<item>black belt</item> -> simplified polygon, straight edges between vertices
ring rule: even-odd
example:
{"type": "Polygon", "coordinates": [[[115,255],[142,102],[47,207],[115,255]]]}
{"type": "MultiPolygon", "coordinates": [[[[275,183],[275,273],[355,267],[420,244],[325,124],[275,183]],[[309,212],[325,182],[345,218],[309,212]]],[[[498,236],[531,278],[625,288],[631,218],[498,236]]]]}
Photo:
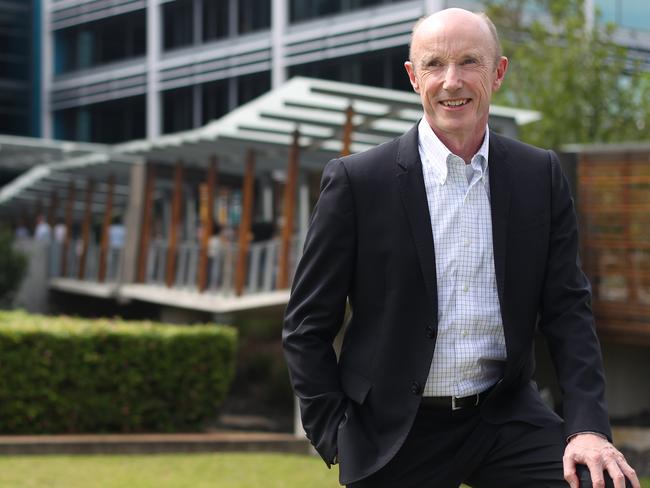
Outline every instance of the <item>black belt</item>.
{"type": "Polygon", "coordinates": [[[436,397],[426,396],[422,397],[421,406],[426,408],[446,410],[450,410],[455,411],[465,409],[475,408],[481,405],[482,401],[487,397],[492,388],[489,388],[483,392],[463,397],[450,396],[440,397],[436,397]]]}

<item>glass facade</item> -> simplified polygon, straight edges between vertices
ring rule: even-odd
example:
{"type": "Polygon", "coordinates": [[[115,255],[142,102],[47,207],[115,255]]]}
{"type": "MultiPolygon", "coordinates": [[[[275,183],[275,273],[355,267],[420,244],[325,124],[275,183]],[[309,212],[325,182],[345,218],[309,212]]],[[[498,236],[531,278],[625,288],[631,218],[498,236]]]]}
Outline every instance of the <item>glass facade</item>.
{"type": "Polygon", "coordinates": [[[613,22],[622,27],[632,29],[650,31],[650,2],[647,0],[595,0],[595,4],[601,14],[601,19],[605,22],[613,22]]]}
{"type": "Polygon", "coordinates": [[[269,70],[265,72],[255,73],[248,75],[242,76],[237,79],[237,102],[239,106],[265,93],[271,89],[271,74],[269,70]]]}
{"type": "Polygon", "coordinates": [[[271,25],[271,0],[238,0],[239,9],[238,22],[239,33],[242,34],[262,30],[269,29],[271,25]]]}
{"type": "Polygon", "coordinates": [[[227,0],[204,0],[203,5],[202,19],[203,23],[203,40],[207,41],[215,39],[226,38],[229,34],[229,26],[230,4],[227,0]]]}
{"type": "Polygon", "coordinates": [[[164,34],[163,37],[163,49],[166,50],[183,47],[193,44],[194,33],[193,22],[193,0],[176,0],[178,1],[169,2],[162,5],[162,13],[164,34]]]}
{"type": "Polygon", "coordinates": [[[270,29],[271,23],[271,0],[239,0],[235,2],[227,0],[206,0],[196,3],[192,0],[177,0],[162,4],[163,30],[163,50],[168,51],[174,49],[193,45],[201,42],[224,38],[257,31],[270,29]],[[195,8],[201,8],[200,24],[195,23],[195,8]],[[231,25],[231,14],[235,15],[236,23],[231,25]]]}
{"type": "Polygon", "coordinates": [[[55,50],[55,74],[60,74],[92,67],[145,55],[146,49],[146,17],[144,9],[121,15],[109,17],[93,22],[78,25],[56,31],[54,36],[55,50]]]}
{"type": "Polygon", "coordinates": [[[116,143],[136,139],[144,138],[146,134],[145,96],[141,95],[56,111],[54,115],[55,138],[85,142],[108,143],[116,143]]]}
{"type": "Polygon", "coordinates": [[[325,16],[345,12],[352,11],[363,8],[393,3],[397,3],[405,0],[314,0],[309,2],[302,0],[290,0],[290,22],[297,22],[314,19],[325,16]]]}
{"type": "Polygon", "coordinates": [[[195,122],[197,117],[193,110],[199,105],[195,101],[194,96],[200,96],[200,124],[205,124],[224,115],[237,106],[247,102],[270,90],[271,84],[271,75],[268,71],[241,76],[237,78],[233,84],[227,79],[210,82],[199,85],[197,90],[194,86],[181,87],[163,92],[162,99],[163,133],[171,133],[191,129],[197,126],[195,122]],[[231,89],[236,91],[231,94],[231,89]]]}
{"type": "Polygon", "coordinates": [[[33,98],[32,90],[34,76],[33,72],[32,25],[32,3],[23,1],[2,1],[0,5],[0,133],[16,135],[29,135],[32,131],[32,120],[33,98]]]}
{"type": "Polygon", "coordinates": [[[229,80],[220,80],[207,83],[201,85],[203,106],[202,107],[202,123],[205,124],[226,114],[231,108],[229,105],[230,96],[229,95],[229,80]]]}
{"type": "Polygon", "coordinates": [[[320,61],[293,66],[289,70],[290,76],[304,76],[388,88],[408,91],[412,91],[403,63],[408,59],[408,46],[394,48],[320,61]]]}
{"type": "Polygon", "coordinates": [[[193,128],[193,87],[184,87],[166,91],[162,93],[163,133],[171,133],[193,128]]]}

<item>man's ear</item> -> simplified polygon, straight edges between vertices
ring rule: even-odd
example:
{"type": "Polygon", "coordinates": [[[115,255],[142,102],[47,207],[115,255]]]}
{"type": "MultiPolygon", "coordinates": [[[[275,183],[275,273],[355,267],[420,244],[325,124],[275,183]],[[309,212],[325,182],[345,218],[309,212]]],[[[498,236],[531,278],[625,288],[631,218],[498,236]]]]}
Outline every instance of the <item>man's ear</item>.
{"type": "Polygon", "coordinates": [[[404,66],[407,72],[409,79],[414,91],[419,94],[420,90],[419,84],[415,72],[415,67],[411,61],[405,61],[404,66]]]}
{"type": "Polygon", "coordinates": [[[493,91],[497,91],[501,86],[508,68],[509,62],[507,57],[501,56],[497,64],[496,71],[496,75],[495,79],[493,83],[493,91]]]}

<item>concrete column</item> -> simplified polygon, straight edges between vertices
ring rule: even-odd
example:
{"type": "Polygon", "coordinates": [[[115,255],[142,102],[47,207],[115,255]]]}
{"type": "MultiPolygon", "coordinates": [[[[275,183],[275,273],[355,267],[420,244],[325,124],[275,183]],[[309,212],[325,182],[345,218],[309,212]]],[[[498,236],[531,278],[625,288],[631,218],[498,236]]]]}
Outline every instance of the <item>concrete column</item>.
{"type": "Polygon", "coordinates": [[[298,231],[300,239],[300,249],[302,249],[302,244],[305,240],[309,223],[310,211],[309,184],[307,176],[304,172],[301,172],[299,176],[298,212],[298,231]]]}
{"type": "Polygon", "coordinates": [[[161,14],[159,0],[147,0],[147,96],[146,101],[147,109],[147,139],[152,140],[161,134],[160,100],[158,77],[158,65],[162,43],[161,30],[161,14]]]}
{"type": "Polygon", "coordinates": [[[445,8],[446,4],[446,0],[424,0],[424,14],[430,14],[436,12],[445,8]]]}
{"type": "MultiPolygon", "coordinates": [[[[193,44],[196,46],[200,46],[203,42],[203,0],[193,0],[193,44]]],[[[193,105],[192,116],[193,119],[192,124],[193,128],[201,127],[203,120],[203,103],[202,96],[203,92],[200,84],[192,86],[192,101],[193,105]]]]}
{"type": "Polygon", "coordinates": [[[273,181],[270,172],[266,172],[259,176],[259,180],[261,189],[262,209],[262,217],[264,221],[268,222],[273,220],[273,181]]]}
{"type": "Polygon", "coordinates": [[[53,132],[52,115],[50,105],[50,95],[53,77],[53,42],[54,34],[50,28],[51,6],[51,0],[42,0],[41,27],[41,50],[42,62],[40,87],[41,93],[42,112],[41,123],[41,137],[49,139],[53,137],[53,132]]]}
{"type": "Polygon", "coordinates": [[[228,0],[229,4],[228,7],[228,37],[234,37],[238,35],[238,25],[239,9],[238,0],[228,0]]]}
{"type": "Polygon", "coordinates": [[[193,120],[193,128],[201,127],[203,124],[203,96],[202,86],[199,84],[192,87],[193,95],[192,93],[193,110],[192,114],[193,120]]]}
{"type": "Polygon", "coordinates": [[[238,78],[234,77],[228,78],[228,110],[234,110],[238,105],[238,78]]]}
{"type": "Polygon", "coordinates": [[[203,0],[193,0],[193,45],[200,45],[203,41],[203,0]]]}
{"type": "Polygon", "coordinates": [[[135,283],[136,279],[138,264],[138,256],[140,241],[140,234],[143,224],[144,209],[145,203],[146,166],[144,160],[136,164],[131,168],[129,187],[129,199],[125,217],[126,235],[121,268],[118,272],[117,281],[123,283],[135,283]]]}
{"type": "Polygon", "coordinates": [[[282,85],[287,79],[287,72],[285,55],[284,50],[284,38],[287,27],[289,17],[288,4],[287,0],[272,0],[271,27],[272,51],[272,89],[275,89],[282,85]]]}

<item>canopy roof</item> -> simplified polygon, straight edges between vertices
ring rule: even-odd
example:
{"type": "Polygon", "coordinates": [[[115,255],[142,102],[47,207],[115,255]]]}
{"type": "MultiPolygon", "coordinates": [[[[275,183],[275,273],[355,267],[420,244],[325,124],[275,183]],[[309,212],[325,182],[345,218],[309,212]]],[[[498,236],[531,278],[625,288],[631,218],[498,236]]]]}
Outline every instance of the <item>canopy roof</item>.
{"type": "MultiPolygon", "coordinates": [[[[257,161],[262,167],[281,168],[286,164],[288,149],[291,145],[294,131],[299,130],[301,152],[300,161],[301,167],[320,168],[331,158],[340,154],[343,148],[342,140],[347,108],[352,107],[354,113],[351,152],[360,152],[392,139],[407,131],[422,115],[421,102],[418,94],[400,91],[325,80],[295,77],[277,89],[269,92],[199,129],[163,136],[153,141],[134,141],[116,146],[117,151],[141,156],[152,160],[170,162],[181,161],[203,164],[212,156],[218,156],[222,170],[242,171],[245,151],[253,148],[258,155],[257,161]]],[[[492,106],[490,110],[491,123],[506,118],[519,126],[540,119],[540,114],[533,111],[492,106]]]]}
{"type": "Polygon", "coordinates": [[[0,135],[0,168],[12,170],[23,171],[44,163],[54,162],[107,150],[107,146],[102,144],[83,143],[7,135],[0,135]]]}
{"type": "MultiPolygon", "coordinates": [[[[23,164],[32,168],[0,190],[0,211],[13,213],[17,207],[41,200],[45,203],[55,189],[63,197],[71,181],[76,181],[76,210],[82,211],[84,196],[83,188],[90,177],[98,183],[95,192],[101,193],[110,173],[117,177],[117,205],[128,196],[128,172],[131,164],[149,161],[169,164],[181,161],[189,165],[205,166],[212,157],[218,158],[220,173],[243,174],[247,152],[252,149],[256,155],[256,171],[285,169],[295,129],[299,131],[300,167],[319,170],[330,159],[339,155],[343,148],[343,134],[348,106],[353,110],[350,152],[359,152],[391,139],[407,131],[422,115],[419,95],[413,93],[345,83],[298,77],[200,128],[159,137],[154,140],[137,140],[115,145],[87,144],[0,136],[0,166],[23,164]]],[[[490,122],[493,127],[506,122],[516,126],[539,120],[540,114],[533,111],[492,106],[490,110],[490,122]]],[[[102,197],[95,199],[95,211],[101,211],[102,197]]]]}

